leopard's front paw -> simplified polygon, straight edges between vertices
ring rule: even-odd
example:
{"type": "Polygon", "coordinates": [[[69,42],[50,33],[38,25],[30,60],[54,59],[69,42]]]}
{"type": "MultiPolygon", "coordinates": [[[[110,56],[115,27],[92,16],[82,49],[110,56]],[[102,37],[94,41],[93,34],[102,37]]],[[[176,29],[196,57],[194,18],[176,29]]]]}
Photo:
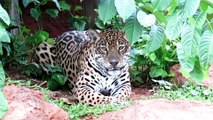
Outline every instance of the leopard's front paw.
{"type": "Polygon", "coordinates": [[[113,97],[111,103],[111,105],[127,105],[129,103],[126,101],[122,100],[115,97],[113,97]]]}

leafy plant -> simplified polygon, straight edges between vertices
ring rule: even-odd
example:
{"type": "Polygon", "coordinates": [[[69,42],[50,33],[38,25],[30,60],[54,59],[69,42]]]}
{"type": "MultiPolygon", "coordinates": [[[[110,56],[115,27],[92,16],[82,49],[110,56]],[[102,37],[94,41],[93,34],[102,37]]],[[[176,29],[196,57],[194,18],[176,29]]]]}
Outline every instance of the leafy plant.
{"type": "Polygon", "coordinates": [[[166,89],[162,88],[156,92],[154,96],[152,97],[163,98],[161,97],[167,98],[173,100],[181,99],[196,100],[209,102],[213,102],[213,89],[208,89],[203,86],[198,86],[193,84],[189,82],[185,82],[185,84],[180,88],[175,88],[168,90],[164,90],[166,89]]]}
{"type": "MultiPolygon", "coordinates": [[[[149,73],[151,78],[161,78],[165,79],[174,75],[169,74],[169,66],[178,62],[180,63],[184,74],[188,74],[194,81],[199,82],[206,76],[208,71],[209,65],[213,63],[212,41],[213,31],[213,20],[212,16],[213,12],[213,2],[209,0],[197,0],[195,1],[187,0],[130,0],[126,1],[116,0],[101,0],[97,11],[101,20],[107,25],[107,23],[115,18],[122,18],[121,29],[125,32],[127,37],[130,41],[133,47],[133,66],[132,72],[134,76],[140,76],[141,73],[145,74],[149,73]],[[137,71],[139,70],[143,71],[140,73],[137,71]]],[[[98,23],[98,28],[100,25],[98,23]]]]}
{"type": "MultiPolygon", "coordinates": [[[[10,41],[10,38],[7,31],[6,32],[6,28],[10,25],[10,19],[8,14],[5,9],[1,6],[1,3],[0,5],[0,56],[3,55],[3,51],[2,47],[5,46],[2,44],[7,43],[11,42],[10,41]]],[[[8,105],[5,98],[3,89],[4,85],[5,75],[2,63],[0,60],[0,118],[3,118],[4,114],[7,110],[8,109],[8,105]]]]}
{"type": "MultiPolygon", "coordinates": [[[[35,7],[34,8],[30,8],[30,13],[33,18],[38,21],[39,17],[41,17],[42,11],[41,12],[41,7],[42,5],[46,5],[48,2],[49,1],[54,2],[57,8],[58,9],[52,8],[46,9],[45,12],[46,13],[52,17],[53,17],[53,18],[58,16],[59,11],[57,10],[61,10],[61,7],[58,1],[59,0],[40,0],[42,1],[36,0],[22,0],[22,3],[24,6],[25,7],[29,6],[29,4],[33,3],[35,7]]],[[[65,9],[63,6],[63,10],[65,9]]]]}
{"type": "Polygon", "coordinates": [[[45,65],[49,72],[48,75],[44,75],[43,78],[47,80],[47,87],[51,90],[55,90],[61,86],[64,86],[68,78],[66,77],[68,76],[65,76],[62,70],[59,65],[53,66],[53,67],[48,64],[45,65]]]}

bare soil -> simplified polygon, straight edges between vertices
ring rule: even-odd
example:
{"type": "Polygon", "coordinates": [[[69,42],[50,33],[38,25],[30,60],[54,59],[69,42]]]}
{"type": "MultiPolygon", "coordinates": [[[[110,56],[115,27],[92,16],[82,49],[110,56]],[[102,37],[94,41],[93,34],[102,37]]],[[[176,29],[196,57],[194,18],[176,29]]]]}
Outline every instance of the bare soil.
{"type": "Polygon", "coordinates": [[[156,99],[152,100],[141,100],[137,102],[139,103],[134,104],[134,105],[124,109],[107,113],[106,113],[102,115],[98,118],[95,120],[211,120],[213,116],[213,104],[211,103],[204,103],[188,101],[179,100],[177,101],[171,101],[164,99],[156,99]]]}

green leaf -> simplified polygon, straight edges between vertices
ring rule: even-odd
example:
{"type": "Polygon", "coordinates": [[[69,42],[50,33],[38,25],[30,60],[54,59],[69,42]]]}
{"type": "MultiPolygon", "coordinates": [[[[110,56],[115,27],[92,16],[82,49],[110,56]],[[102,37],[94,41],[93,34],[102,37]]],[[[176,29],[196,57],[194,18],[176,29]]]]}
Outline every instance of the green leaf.
{"type": "Polygon", "coordinates": [[[174,0],[151,0],[153,8],[158,11],[162,11],[169,7],[173,1],[174,0]]]}
{"type": "Polygon", "coordinates": [[[58,16],[59,11],[56,9],[48,9],[44,11],[49,15],[54,18],[58,16]]]}
{"type": "Polygon", "coordinates": [[[201,0],[200,7],[202,11],[206,12],[208,8],[208,4],[205,3],[201,0]]]}
{"type": "Polygon", "coordinates": [[[138,23],[137,19],[135,15],[133,15],[128,19],[127,20],[123,29],[124,30],[126,35],[127,35],[128,40],[130,40],[131,44],[134,44],[140,37],[142,33],[143,29],[139,22],[138,23]]]}
{"type": "Polygon", "coordinates": [[[1,90],[4,86],[5,74],[2,63],[1,62],[0,60],[0,88],[1,90]]]}
{"type": "Polygon", "coordinates": [[[6,30],[1,22],[0,23],[0,42],[8,42],[9,43],[10,42],[10,38],[6,30]]]}
{"type": "Polygon", "coordinates": [[[60,11],[61,10],[60,7],[60,3],[59,5],[58,0],[52,0],[60,11]]]}
{"type": "Polygon", "coordinates": [[[77,30],[81,30],[81,31],[85,30],[86,26],[86,22],[83,20],[79,20],[81,21],[75,21],[73,24],[73,28],[74,26],[77,30]]]}
{"type": "Polygon", "coordinates": [[[194,54],[198,51],[198,41],[200,40],[200,36],[197,29],[191,25],[186,25],[183,30],[181,34],[181,42],[185,55],[186,56],[190,56],[194,54]]]}
{"type": "Polygon", "coordinates": [[[55,40],[51,38],[48,38],[46,42],[51,45],[52,45],[52,46],[56,44],[55,40]]]}
{"type": "MultiPolygon", "coordinates": [[[[1,5],[0,3],[0,19],[2,19],[4,23],[6,23],[9,27],[10,23],[10,18],[7,12],[1,5]]],[[[1,22],[1,21],[0,20],[0,22],[1,22]]]]}
{"type": "Polygon", "coordinates": [[[166,26],[165,33],[168,39],[170,40],[174,40],[178,37],[179,37],[180,34],[184,25],[185,20],[183,19],[182,18],[178,12],[175,12],[173,15],[169,16],[167,21],[168,21],[167,25],[166,26]]]}
{"type": "Polygon", "coordinates": [[[155,24],[156,20],[155,16],[152,14],[148,14],[148,15],[144,12],[141,10],[140,11],[139,10],[137,14],[137,18],[139,22],[139,23],[145,27],[149,27],[155,24]]]}
{"type": "Polygon", "coordinates": [[[4,113],[7,111],[8,107],[8,105],[4,95],[3,89],[4,85],[5,75],[2,63],[1,62],[0,60],[0,118],[3,118],[4,117],[4,113]]]}
{"type": "Polygon", "coordinates": [[[59,3],[62,11],[70,11],[71,5],[65,1],[60,1],[59,3]]]}
{"type": "Polygon", "coordinates": [[[62,74],[58,73],[56,73],[52,75],[51,79],[56,81],[56,82],[60,84],[58,85],[64,85],[67,79],[67,77],[62,74]]]}
{"type": "Polygon", "coordinates": [[[37,0],[22,0],[22,4],[24,5],[25,9],[30,3],[35,2],[39,3],[39,1],[37,0]]]}
{"type": "Polygon", "coordinates": [[[199,6],[200,2],[200,0],[186,0],[186,2],[183,9],[182,14],[184,16],[181,16],[185,19],[193,16],[196,12],[199,6]]]}
{"type": "Polygon", "coordinates": [[[31,7],[30,12],[31,16],[37,21],[39,20],[37,19],[41,16],[41,12],[40,9],[32,8],[31,7]]]}
{"type": "Polygon", "coordinates": [[[155,15],[155,17],[160,21],[158,22],[162,22],[165,23],[166,21],[166,19],[163,13],[158,11],[154,11],[154,9],[150,6],[152,5],[144,5],[140,7],[145,10],[150,12],[155,15]]]}
{"type": "Polygon", "coordinates": [[[116,14],[116,9],[114,4],[114,0],[100,0],[99,6],[98,9],[98,13],[101,20],[103,20],[104,24],[105,23],[109,20],[113,18],[116,14]]]}
{"type": "Polygon", "coordinates": [[[207,14],[206,12],[198,12],[194,15],[195,19],[195,24],[194,25],[196,28],[197,29],[200,31],[202,30],[202,27],[205,22],[207,14]]]}
{"type": "Polygon", "coordinates": [[[4,95],[4,93],[2,89],[4,88],[0,88],[1,89],[0,92],[0,118],[3,118],[5,113],[8,109],[8,104],[4,95]]]}
{"type": "Polygon", "coordinates": [[[189,73],[191,78],[193,79],[191,80],[193,80],[197,83],[199,83],[203,80],[205,75],[204,76],[204,72],[203,72],[201,67],[198,61],[197,61],[193,70],[194,71],[192,71],[189,73]]]}
{"type": "Polygon", "coordinates": [[[165,77],[169,74],[164,70],[163,69],[156,67],[158,66],[152,66],[150,70],[149,74],[151,78],[161,77],[165,77]]]}
{"type": "Polygon", "coordinates": [[[213,32],[209,30],[206,30],[201,37],[199,45],[199,52],[200,64],[206,67],[207,67],[211,64],[213,63],[213,32]]]}
{"type": "Polygon", "coordinates": [[[161,26],[157,26],[155,25],[151,27],[151,30],[149,34],[150,34],[150,40],[149,40],[147,45],[146,48],[147,51],[150,52],[157,50],[161,45],[162,41],[163,43],[164,37],[164,31],[162,27],[161,26]]]}
{"type": "Polygon", "coordinates": [[[135,1],[133,0],[115,0],[115,5],[118,13],[121,17],[121,19],[122,17],[124,21],[125,20],[129,18],[132,14],[136,12],[136,8],[135,1]]]}
{"type": "Polygon", "coordinates": [[[40,30],[42,31],[38,31],[32,36],[33,37],[29,39],[31,42],[39,44],[39,43],[43,42],[49,38],[49,33],[45,31],[40,30]]]}
{"type": "Polygon", "coordinates": [[[178,59],[180,63],[182,68],[187,72],[189,73],[190,72],[194,69],[195,61],[195,57],[193,56],[187,56],[184,50],[183,51],[183,47],[181,43],[178,43],[177,46],[177,51],[178,59]]]}
{"type": "Polygon", "coordinates": [[[51,90],[56,90],[60,85],[54,80],[51,79],[47,81],[47,87],[51,90]]]}
{"type": "Polygon", "coordinates": [[[79,11],[84,9],[80,6],[78,5],[77,5],[76,7],[75,5],[74,11],[79,11]]]}

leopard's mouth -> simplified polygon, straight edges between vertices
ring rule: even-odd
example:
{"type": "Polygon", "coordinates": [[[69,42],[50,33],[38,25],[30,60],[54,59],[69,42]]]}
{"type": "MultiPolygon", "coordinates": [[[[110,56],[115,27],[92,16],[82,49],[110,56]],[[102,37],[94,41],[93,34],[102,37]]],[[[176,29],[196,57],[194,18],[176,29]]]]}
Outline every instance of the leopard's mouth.
{"type": "Polygon", "coordinates": [[[106,68],[108,72],[109,71],[120,71],[126,66],[121,66],[123,67],[116,67],[106,68]]]}

